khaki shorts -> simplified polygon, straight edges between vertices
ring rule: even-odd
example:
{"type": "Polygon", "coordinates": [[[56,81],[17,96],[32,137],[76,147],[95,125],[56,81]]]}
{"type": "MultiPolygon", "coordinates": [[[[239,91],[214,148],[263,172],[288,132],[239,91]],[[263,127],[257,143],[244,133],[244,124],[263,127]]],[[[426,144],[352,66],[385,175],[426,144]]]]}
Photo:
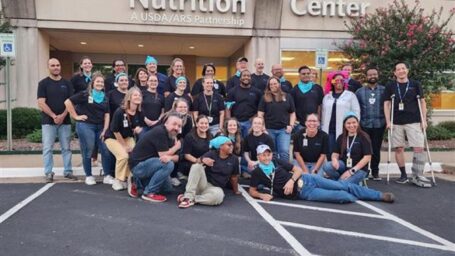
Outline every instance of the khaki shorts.
{"type": "Polygon", "coordinates": [[[393,130],[392,145],[394,148],[401,147],[406,147],[406,137],[410,147],[419,147],[424,148],[424,136],[421,127],[420,123],[411,123],[413,124],[397,125],[393,125],[393,130]]]}

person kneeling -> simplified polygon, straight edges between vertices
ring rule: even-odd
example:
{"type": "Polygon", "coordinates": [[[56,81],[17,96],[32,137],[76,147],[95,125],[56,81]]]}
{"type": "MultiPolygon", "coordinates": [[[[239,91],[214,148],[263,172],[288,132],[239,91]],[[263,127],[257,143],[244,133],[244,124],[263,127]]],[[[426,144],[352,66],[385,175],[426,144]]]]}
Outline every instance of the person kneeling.
{"type": "Polygon", "coordinates": [[[235,194],[240,194],[238,190],[239,163],[237,156],[233,155],[233,142],[227,136],[218,136],[210,141],[210,148],[214,148],[202,156],[202,164],[193,164],[190,170],[186,187],[185,193],[179,195],[177,199],[179,208],[187,208],[193,206],[195,203],[207,205],[218,205],[223,202],[224,196],[223,188],[225,188],[230,181],[233,190],[235,194]]]}
{"type": "Polygon", "coordinates": [[[252,197],[268,201],[272,200],[274,196],[289,199],[298,199],[312,201],[316,201],[338,203],[349,203],[354,202],[359,199],[361,200],[382,201],[392,203],[394,199],[393,193],[384,193],[351,183],[337,181],[326,179],[317,175],[309,174],[302,174],[302,170],[298,167],[286,162],[279,160],[272,160],[273,156],[271,149],[266,145],[261,145],[257,147],[257,155],[259,162],[258,167],[253,171],[250,183],[249,193],[252,197]],[[270,191],[262,190],[257,189],[261,186],[270,189],[270,191]]]}

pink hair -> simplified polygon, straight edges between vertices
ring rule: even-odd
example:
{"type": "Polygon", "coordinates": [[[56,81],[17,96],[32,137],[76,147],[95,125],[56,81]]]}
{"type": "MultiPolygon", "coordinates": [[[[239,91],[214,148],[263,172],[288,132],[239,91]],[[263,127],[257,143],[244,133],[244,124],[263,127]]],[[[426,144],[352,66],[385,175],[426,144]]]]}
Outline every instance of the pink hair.
{"type": "Polygon", "coordinates": [[[332,71],[328,73],[327,78],[324,89],[324,93],[327,94],[332,90],[332,82],[333,78],[337,75],[342,75],[345,81],[344,82],[344,89],[346,90],[348,87],[349,72],[347,71],[332,71]]]}

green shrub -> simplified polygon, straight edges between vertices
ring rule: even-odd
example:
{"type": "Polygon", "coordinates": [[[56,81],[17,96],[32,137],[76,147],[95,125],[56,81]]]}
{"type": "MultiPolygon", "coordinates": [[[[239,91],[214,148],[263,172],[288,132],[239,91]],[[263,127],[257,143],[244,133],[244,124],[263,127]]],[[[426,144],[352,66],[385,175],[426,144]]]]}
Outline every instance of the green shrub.
{"type": "MultiPolygon", "coordinates": [[[[14,108],[12,111],[12,117],[13,121],[12,125],[13,129],[12,133],[14,138],[23,138],[28,134],[36,130],[41,128],[41,115],[39,110],[34,108],[25,108],[19,107],[21,108],[14,108]]],[[[0,110],[0,137],[5,139],[7,131],[7,125],[6,123],[7,119],[6,114],[6,110],[0,110]]]]}
{"type": "Polygon", "coordinates": [[[27,141],[34,143],[41,143],[42,141],[42,130],[40,129],[36,129],[38,130],[35,130],[31,133],[27,135],[26,136],[27,141]]]}
{"type": "Polygon", "coordinates": [[[452,136],[451,132],[447,129],[441,126],[437,126],[429,126],[427,130],[427,136],[428,140],[447,140],[452,138],[452,136]]]}
{"type": "Polygon", "coordinates": [[[436,126],[442,127],[446,129],[452,134],[452,138],[455,138],[455,121],[445,121],[440,123],[436,126]]]}

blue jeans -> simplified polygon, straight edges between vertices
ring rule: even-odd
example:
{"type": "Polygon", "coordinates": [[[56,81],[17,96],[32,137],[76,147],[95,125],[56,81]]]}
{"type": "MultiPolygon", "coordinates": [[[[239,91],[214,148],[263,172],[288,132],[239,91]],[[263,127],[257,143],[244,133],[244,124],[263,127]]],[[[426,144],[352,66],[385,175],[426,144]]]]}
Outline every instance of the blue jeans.
{"type": "Polygon", "coordinates": [[[174,168],[174,162],[170,161],[167,163],[162,163],[159,158],[150,158],[143,161],[136,165],[132,170],[134,182],[136,183],[137,188],[138,192],[143,191],[144,194],[159,193],[166,185],[169,177],[174,168]]]}
{"type": "Polygon", "coordinates": [[[102,164],[103,170],[105,175],[109,175],[113,176],[113,167],[111,164],[111,156],[109,151],[105,145],[100,139],[100,135],[103,129],[103,124],[93,124],[82,122],[76,122],[76,130],[78,134],[80,145],[83,166],[86,176],[92,176],[91,156],[95,148],[95,144],[97,144],[101,153],[102,159],[102,164]]]}
{"type": "Polygon", "coordinates": [[[272,138],[275,144],[275,150],[274,154],[275,154],[277,159],[280,159],[284,161],[289,161],[289,150],[290,144],[291,134],[287,133],[285,128],[277,130],[278,129],[267,129],[267,130],[269,134],[272,138]]]}
{"type": "Polygon", "coordinates": [[[246,121],[239,122],[240,124],[240,126],[242,138],[245,138],[248,134],[249,130],[251,127],[251,122],[250,120],[246,120],[246,121]]]}
{"type": "Polygon", "coordinates": [[[304,174],[302,178],[304,182],[304,186],[299,194],[299,198],[305,200],[338,203],[347,203],[354,202],[358,199],[363,200],[378,201],[382,201],[382,193],[378,191],[364,187],[355,184],[342,181],[335,181],[323,178],[317,175],[304,174]]]}
{"type": "Polygon", "coordinates": [[[71,134],[71,124],[66,124],[58,125],[42,124],[42,137],[43,151],[44,171],[46,175],[52,172],[53,166],[53,146],[55,142],[57,136],[58,136],[64,165],[64,175],[72,173],[72,165],[71,161],[72,157],[72,153],[70,148],[71,134]]]}
{"type": "MultiPolygon", "coordinates": [[[[306,162],[304,163],[310,173],[311,174],[312,174],[311,172],[313,168],[316,164],[317,163],[310,163],[306,162]]],[[[303,169],[295,159],[294,158],[293,163],[294,165],[299,167],[303,169]]]]}
{"type": "Polygon", "coordinates": [[[293,134],[301,130],[303,127],[301,123],[298,124],[293,127],[292,134],[293,134]]]}
{"type": "MultiPolygon", "coordinates": [[[[332,166],[332,162],[327,162],[322,166],[322,170],[319,171],[319,174],[322,178],[324,173],[328,175],[329,179],[338,180],[343,173],[348,170],[346,167],[345,163],[341,160],[339,160],[339,167],[340,168],[336,169],[332,166]]],[[[351,183],[358,184],[364,180],[367,176],[367,173],[363,170],[358,170],[351,176],[347,179],[341,181],[351,183]]]]}

